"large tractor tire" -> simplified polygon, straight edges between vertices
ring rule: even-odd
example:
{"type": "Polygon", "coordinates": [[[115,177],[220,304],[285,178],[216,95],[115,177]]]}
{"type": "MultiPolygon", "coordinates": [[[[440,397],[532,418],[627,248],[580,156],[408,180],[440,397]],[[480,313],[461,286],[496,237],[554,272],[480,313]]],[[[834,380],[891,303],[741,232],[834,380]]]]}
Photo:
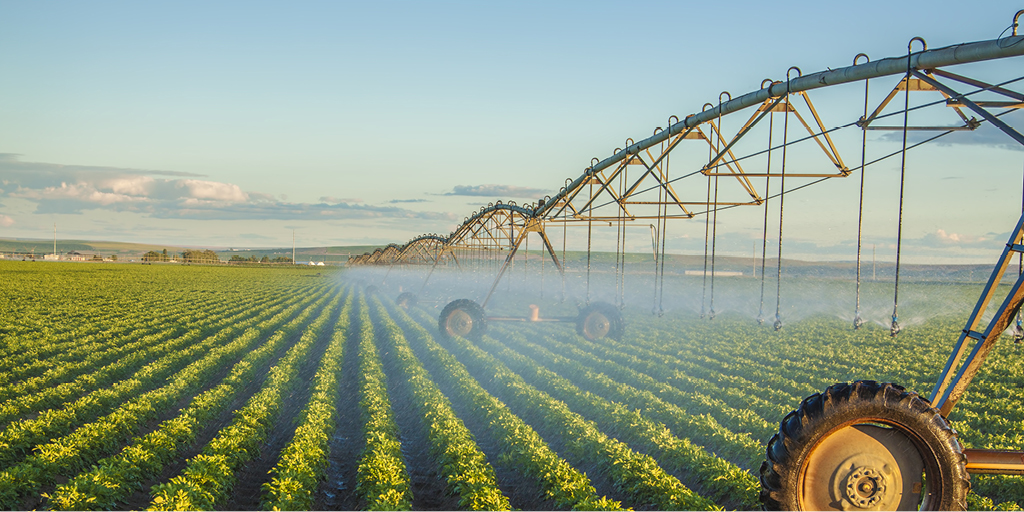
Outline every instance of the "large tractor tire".
{"type": "Polygon", "coordinates": [[[624,322],[620,312],[614,305],[602,302],[595,302],[583,308],[577,317],[576,322],[577,332],[587,340],[594,341],[604,338],[610,338],[620,340],[624,332],[624,322]]]}
{"type": "Polygon", "coordinates": [[[761,491],[760,498],[765,508],[774,510],[965,510],[969,483],[965,457],[955,433],[939,412],[920,396],[894,384],[868,381],[832,385],[822,393],[810,396],[782,420],[779,432],[768,442],[767,457],[760,470],[761,491]]]}
{"type": "Polygon", "coordinates": [[[467,299],[457,299],[446,305],[439,317],[439,333],[446,338],[453,336],[459,336],[470,339],[479,339],[486,331],[486,316],[482,307],[474,301],[467,299]]]}
{"type": "Polygon", "coordinates": [[[415,294],[408,292],[403,292],[398,295],[395,301],[397,305],[407,310],[415,306],[417,302],[417,298],[415,294]]]}

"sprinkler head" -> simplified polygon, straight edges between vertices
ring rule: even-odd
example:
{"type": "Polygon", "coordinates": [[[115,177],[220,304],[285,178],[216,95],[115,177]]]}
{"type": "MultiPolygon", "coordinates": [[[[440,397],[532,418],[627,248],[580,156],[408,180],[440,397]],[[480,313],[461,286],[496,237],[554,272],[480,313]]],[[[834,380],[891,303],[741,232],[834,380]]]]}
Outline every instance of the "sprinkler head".
{"type": "Polygon", "coordinates": [[[777,315],[775,321],[773,325],[775,331],[780,331],[783,325],[783,324],[781,320],[781,317],[777,315]]]}
{"type": "Polygon", "coordinates": [[[857,313],[853,321],[853,326],[854,330],[858,329],[862,326],[864,322],[859,313],[857,313]]]}

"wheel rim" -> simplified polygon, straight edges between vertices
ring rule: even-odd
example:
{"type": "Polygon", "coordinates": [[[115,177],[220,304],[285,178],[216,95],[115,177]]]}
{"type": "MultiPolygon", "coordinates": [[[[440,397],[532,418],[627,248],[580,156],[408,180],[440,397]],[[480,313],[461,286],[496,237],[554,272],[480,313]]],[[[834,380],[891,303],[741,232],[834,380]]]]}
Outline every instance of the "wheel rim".
{"type": "Polygon", "coordinates": [[[809,454],[802,470],[799,485],[800,510],[918,510],[923,495],[925,460],[915,443],[897,427],[868,424],[844,425],[820,441],[809,454]]]}
{"type": "Polygon", "coordinates": [[[461,309],[455,309],[450,313],[446,319],[445,325],[447,332],[451,335],[466,336],[472,331],[473,325],[473,318],[469,313],[461,309]]]}
{"type": "Polygon", "coordinates": [[[583,334],[585,338],[593,340],[601,338],[605,336],[610,332],[611,326],[611,322],[604,314],[595,311],[591,313],[584,319],[583,326],[583,334]]]}

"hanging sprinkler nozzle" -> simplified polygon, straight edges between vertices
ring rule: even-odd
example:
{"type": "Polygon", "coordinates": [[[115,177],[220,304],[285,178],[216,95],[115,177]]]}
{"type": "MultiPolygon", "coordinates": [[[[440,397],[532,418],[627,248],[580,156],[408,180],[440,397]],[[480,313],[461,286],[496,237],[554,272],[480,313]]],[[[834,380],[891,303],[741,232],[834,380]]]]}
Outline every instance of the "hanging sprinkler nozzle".
{"type": "Polygon", "coordinates": [[[853,321],[853,326],[854,330],[856,330],[860,328],[864,323],[864,321],[861,316],[859,311],[857,311],[855,315],[855,317],[853,321]]]}
{"type": "Polygon", "coordinates": [[[892,321],[890,330],[890,334],[893,338],[901,332],[901,328],[898,322],[898,316],[894,313],[892,317],[892,321]]]}
{"type": "Polygon", "coordinates": [[[778,331],[782,329],[783,324],[780,316],[777,314],[775,317],[774,325],[773,323],[774,330],[778,331]]]}

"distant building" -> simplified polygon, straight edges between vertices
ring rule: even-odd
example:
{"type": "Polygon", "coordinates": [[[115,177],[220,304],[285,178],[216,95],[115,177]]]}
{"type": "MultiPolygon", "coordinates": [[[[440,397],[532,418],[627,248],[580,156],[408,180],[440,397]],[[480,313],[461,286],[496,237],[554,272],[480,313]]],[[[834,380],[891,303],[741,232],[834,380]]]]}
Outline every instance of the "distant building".
{"type": "Polygon", "coordinates": [[[86,256],[76,251],[71,251],[66,254],[64,259],[68,261],[86,261],[86,256]]]}
{"type": "Polygon", "coordinates": [[[57,261],[61,258],[58,254],[52,253],[54,254],[48,254],[44,255],[44,261],[57,261]]]}

